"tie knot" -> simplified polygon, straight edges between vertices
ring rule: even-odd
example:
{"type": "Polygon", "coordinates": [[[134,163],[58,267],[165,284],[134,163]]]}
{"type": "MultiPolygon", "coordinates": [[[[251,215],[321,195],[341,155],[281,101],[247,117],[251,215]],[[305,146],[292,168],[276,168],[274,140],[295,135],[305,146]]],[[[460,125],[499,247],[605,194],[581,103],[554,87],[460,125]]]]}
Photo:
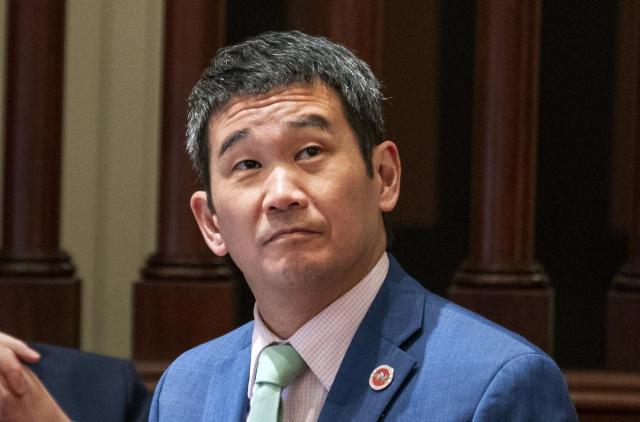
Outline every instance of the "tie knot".
{"type": "Polygon", "coordinates": [[[303,372],[306,367],[305,363],[296,350],[289,344],[279,344],[267,347],[261,352],[258,362],[255,381],[257,383],[270,383],[285,388],[289,385],[303,372]]]}

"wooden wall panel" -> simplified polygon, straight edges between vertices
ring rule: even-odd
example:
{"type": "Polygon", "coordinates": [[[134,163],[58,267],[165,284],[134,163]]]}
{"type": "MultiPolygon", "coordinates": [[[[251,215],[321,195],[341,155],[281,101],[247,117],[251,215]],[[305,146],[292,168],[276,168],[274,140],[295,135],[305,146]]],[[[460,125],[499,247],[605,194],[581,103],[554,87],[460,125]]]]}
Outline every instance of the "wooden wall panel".
{"type": "Polygon", "coordinates": [[[567,380],[572,400],[576,407],[580,420],[584,422],[628,422],[640,420],[640,375],[627,373],[597,370],[584,370],[582,371],[565,371],[564,374],[567,380]]]}

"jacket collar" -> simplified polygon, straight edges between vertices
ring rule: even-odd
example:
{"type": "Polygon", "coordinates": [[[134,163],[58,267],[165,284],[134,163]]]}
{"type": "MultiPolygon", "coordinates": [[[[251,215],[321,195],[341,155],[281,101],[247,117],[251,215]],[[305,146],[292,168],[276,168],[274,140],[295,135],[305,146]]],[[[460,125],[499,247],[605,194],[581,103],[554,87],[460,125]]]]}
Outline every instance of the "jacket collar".
{"type": "Polygon", "coordinates": [[[417,282],[407,275],[393,256],[389,255],[390,265],[387,277],[356,333],[341,365],[333,385],[329,392],[318,421],[353,420],[378,420],[382,415],[388,403],[408,380],[412,369],[416,363],[416,359],[402,349],[402,345],[414,334],[422,328],[425,299],[424,291],[417,282]],[[369,386],[369,379],[372,371],[380,365],[388,365],[394,369],[393,379],[387,388],[376,391],[369,386]]]}

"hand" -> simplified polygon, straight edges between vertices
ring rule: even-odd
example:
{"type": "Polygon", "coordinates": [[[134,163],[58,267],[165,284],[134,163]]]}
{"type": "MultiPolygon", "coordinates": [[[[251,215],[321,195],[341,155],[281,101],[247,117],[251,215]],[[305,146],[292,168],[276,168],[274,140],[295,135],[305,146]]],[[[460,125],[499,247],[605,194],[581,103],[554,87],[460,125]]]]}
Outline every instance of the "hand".
{"type": "Polygon", "coordinates": [[[26,391],[26,374],[23,366],[20,362],[32,363],[36,362],[40,359],[40,355],[34,350],[28,347],[24,342],[6,334],[0,332],[0,376],[4,377],[5,384],[4,387],[9,389],[10,392],[18,396],[23,395],[26,391]]]}
{"type": "Polygon", "coordinates": [[[0,422],[31,422],[35,421],[70,422],[70,420],[67,416],[61,409],[34,373],[28,368],[22,365],[22,369],[24,376],[24,392],[21,396],[13,394],[6,385],[6,379],[0,375],[0,422]]]}
{"type": "Polygon", "coordinates": [[[41,421],[50,421],[55,422],[70,421],[39,380],[31,370],[22,364],[22,362],[33,363],[40,359],[40,355],[20,340],[0,332],[0,422],[41,421]]]}

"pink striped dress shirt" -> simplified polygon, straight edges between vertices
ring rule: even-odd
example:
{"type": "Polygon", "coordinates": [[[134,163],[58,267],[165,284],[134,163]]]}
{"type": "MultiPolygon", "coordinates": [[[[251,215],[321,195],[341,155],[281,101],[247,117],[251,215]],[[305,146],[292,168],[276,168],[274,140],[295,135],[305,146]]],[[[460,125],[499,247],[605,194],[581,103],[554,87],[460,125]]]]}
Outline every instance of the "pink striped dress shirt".
{"type": "MultiPolygon", "coordinates": [[[[357,329],[374,299],[388,272],[389,265],[388,254],[384,253],[373,268],[358,284],[302,326],[287,340],[297,351],[308,365],[304,373],[291,385],[283,391],[283,422],[316,422],[349,345],[357,329]]],[[[250,377],[248,387],[248,397],[251,399],[258,356],[265,347],[273,343],[281,343],[285,342],[268,329],[261,319],[256,305],[254,312],[255,322],[252,339],[250,377]]]]}

